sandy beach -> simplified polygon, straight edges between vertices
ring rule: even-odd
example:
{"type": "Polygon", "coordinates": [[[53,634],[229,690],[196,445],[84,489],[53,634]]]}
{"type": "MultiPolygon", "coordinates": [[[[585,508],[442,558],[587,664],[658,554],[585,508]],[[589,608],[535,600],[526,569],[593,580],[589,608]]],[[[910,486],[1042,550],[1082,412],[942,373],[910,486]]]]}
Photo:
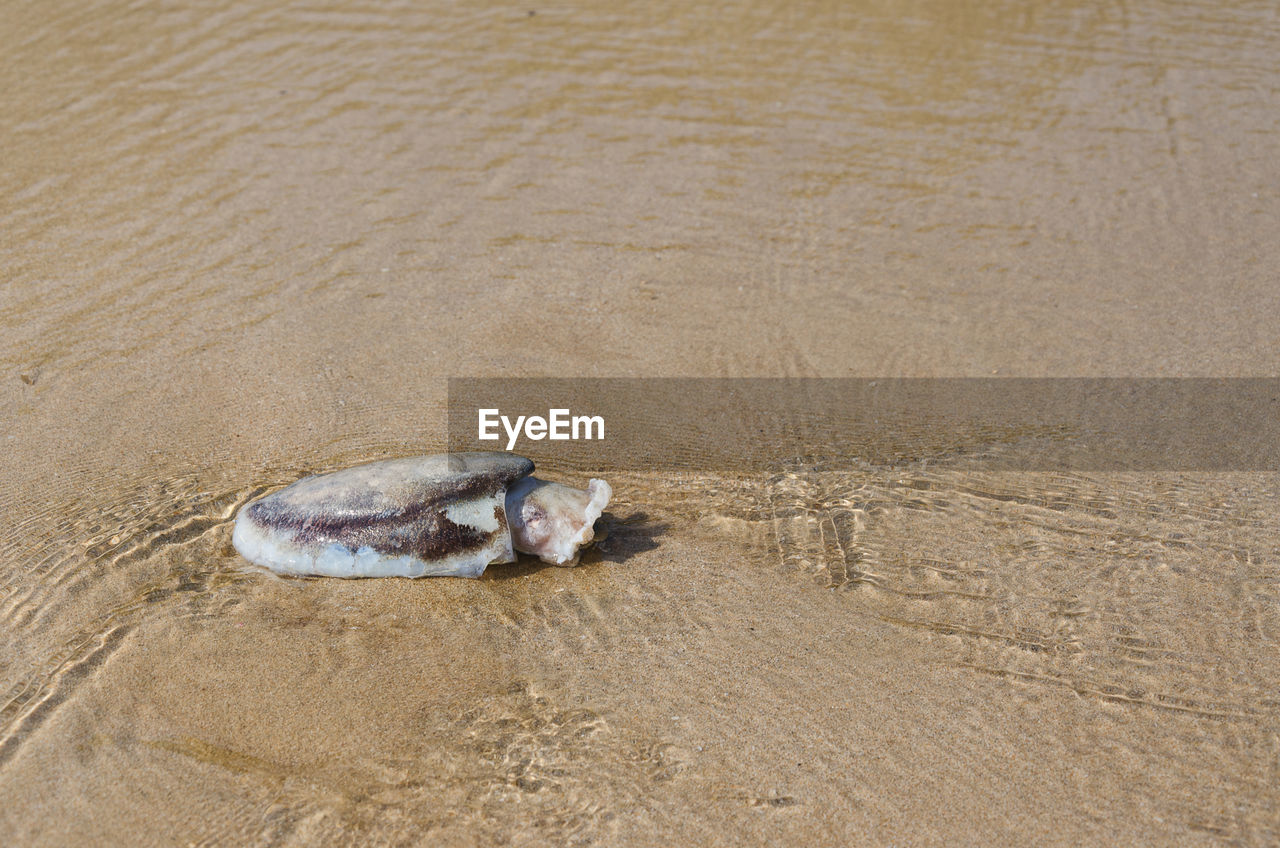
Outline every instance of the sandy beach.
{"type": "MultiPolygon", "coordinates": [[[[1141,0],[1110,9],[1072,0],[667,3],[530,5],[205,3],[156,7],[106,0],[70,5],[0,0],[0,768],[2,845],[1270,845],[1280,842],[1280,474],[1265,469],[999,472],[961,464],[804,464],[768,471],[617,471],[601,544],[574,570],[523,559],[470,579],[288,579],[250,569],[231,546],[231,521],[242,504],[311,473],[446,448],[449,377],[1255,377],[1280,375],[1279,19],[1271,2],[1141,0]]],[[[541,473],[581,485],[588,470],[549,462],[541,473]]]]}

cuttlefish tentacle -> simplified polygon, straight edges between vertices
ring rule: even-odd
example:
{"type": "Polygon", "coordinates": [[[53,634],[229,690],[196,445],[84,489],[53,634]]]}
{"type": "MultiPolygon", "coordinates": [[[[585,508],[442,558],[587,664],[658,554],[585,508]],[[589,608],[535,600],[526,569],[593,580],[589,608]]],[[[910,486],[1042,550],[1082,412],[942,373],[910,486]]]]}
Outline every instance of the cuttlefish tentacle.
{"type": "Polygon", "coordinates": [[[586,491],[526,476],[515,482],[507,492],[506,509],[514,547],[520,552],[535,555],[544,561],[558,565],[573,565],[577,563],[580,549],[594,540],[594,524],[612,497],[612,489],[606,481],[592,478],[586,491]]]}

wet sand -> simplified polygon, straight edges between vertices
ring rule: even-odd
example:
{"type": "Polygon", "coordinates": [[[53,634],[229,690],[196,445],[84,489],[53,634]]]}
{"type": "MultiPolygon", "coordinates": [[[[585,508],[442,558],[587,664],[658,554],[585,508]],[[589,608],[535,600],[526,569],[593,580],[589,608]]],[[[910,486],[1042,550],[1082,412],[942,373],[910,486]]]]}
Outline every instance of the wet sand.
{"type": "Polygon", "coordinates": [[[7,844],[854,844],[1057,843],[1272,844],[1280,839],[1280,481],[1271,473],[998,473],[962,468],[823,467],[763,475],[620,473],[602,549],[578,570],[521,562],[470,580],[287,580],[247,571],[230,546],[230,517],[245,500],[311,472],[443,448],[448,376],[1249,376],[1277,374],[1277,20],[1270,3],[1149,0],[1106,11],[1078,2],[734,3],[692,9],[676,4],[288,9],[237,3],[155,11],[120,3],[4,3],[0,179],[0,842],[7,844]]]}

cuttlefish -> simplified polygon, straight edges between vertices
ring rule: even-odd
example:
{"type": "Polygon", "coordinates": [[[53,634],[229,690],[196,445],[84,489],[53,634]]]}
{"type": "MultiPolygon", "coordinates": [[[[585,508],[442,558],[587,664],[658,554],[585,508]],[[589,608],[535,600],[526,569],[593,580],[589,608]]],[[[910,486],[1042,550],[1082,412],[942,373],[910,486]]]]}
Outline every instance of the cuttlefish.
{"type": "Polygon", "coordinates": [[[353,578],[364,577],[480,576],[489,564],[516,562],[516,552],[531,554],[550,564],[576,566],[581,550],[594,540],[594,525],[612,496],[611,486],[603,480],[591,479],[585,490],[534,478],[532,460],[501,451],[445,454],[381,461],[305,478],[281,490],[249,502],[238,511],[232,538],[235,549],[250,562],[283,574],[353,578]]]}

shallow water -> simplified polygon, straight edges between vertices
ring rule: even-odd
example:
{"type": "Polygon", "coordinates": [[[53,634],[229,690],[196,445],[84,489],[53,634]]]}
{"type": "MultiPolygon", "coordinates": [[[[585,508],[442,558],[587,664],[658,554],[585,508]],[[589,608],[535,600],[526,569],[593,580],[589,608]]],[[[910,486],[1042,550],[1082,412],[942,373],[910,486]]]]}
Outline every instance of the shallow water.
{"type": "Polygon", "coordinates": [[[1266,844],[1280,839],[1280,514],[1274,473],[1008,474],[951,465],[890,469],[849,461],[758,475],[620,473],[601,551],[581,569],[495,567],[481,581],[289,581],[245,570],[228,543],[237,506],[306,473],[443,447],[448,376],[1276,375],[1277,371],[1277,19],[1273,3],[1146,0],[1103,11],[1083,2],[762,3],[517,6],[208,4],[159,10],[113,1],[65,7],[3,1],[0,71],[0,446],[0,840],[7,844],[416,844],[762,843],[1147,842],[1266,844]]]}

